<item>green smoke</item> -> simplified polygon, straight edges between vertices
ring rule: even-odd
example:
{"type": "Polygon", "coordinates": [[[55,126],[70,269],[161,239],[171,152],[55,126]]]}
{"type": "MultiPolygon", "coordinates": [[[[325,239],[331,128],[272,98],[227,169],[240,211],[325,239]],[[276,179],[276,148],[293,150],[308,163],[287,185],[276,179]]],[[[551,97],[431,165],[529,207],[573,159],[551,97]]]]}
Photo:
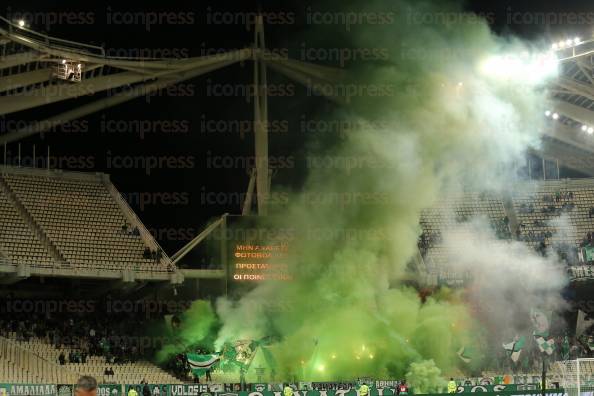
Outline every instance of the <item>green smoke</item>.
{"type": "MultiPolygon", "coordinates": [[[[462,184],[482,188],[498,186],[508,168],[521,156],[527,145],[536,142],[542,94],[531,87],[523,87],[509,81],[499,82],[478,73],[478,63],[487,55],[501,51],[502,45],[491,34],[487,25],[475,16],[463,16],[456,4],[394,1],[356,6],[355,11],[391,13],[394,23],[357,26],[340,36],[327,26],[311,26],[311,35],[324,40],[339,37],[341,47],[387,49],[386,58],[351,66],[347,83],[357,87],[359,94],[349,98],[350,105],[333,116],[357,126],[344,139],[320,151],[306,153],[324,159],[311,167],[306,183],[291,195],[289,205],[277,211],[278,227],[296,229],[288,261],[295,280],[291,282],[264,282],[235,302],[220,298],[216,310],[222,324],[215,345],[220,349],[225,342],[270,337],[275,340],[270,347],[276,361],[276,379],[331,380],[362,377],[401,378],[409,373],[409,380],[428,390],[441,386],[440,372],[452,372],[459,360],[455,352],[462,346],[475,343],[480,330],[463,303],[440,295],[421,303],[416,290],[402,281],[411,276],[406,267],[416,253],[420,211],[436,203],[446,190],[462,184]],[[435,18],[433,24],[415,22],[417,13],[435,18]]],[[[328,6],[330,11],[348,10],[342,1],[340,7],[328,6]]],[[[518,43],[507,43],[514,49],[518,43]]]]}
{"type": "Polygon", "coordinates": [[[199,300],[194,302],[179,318],[179,324],[174,324],[160,330],[160,335],[167,340],[157,354],[156,360],[162,363],[177,353],[184,352],[190,348],[198,346],[209,347],[212,345],[212,335],[217,329],[217,318],[209,302],[199,300]]]}
{"type": "Polygon", "coordinates": [[[406,375],[410,380],[408,381],[416,394],[431,393],[443,393],[447,385],[447,381],[442,376],[441,370],[438,368],[432,360],[425,361],[416,363],[415,362],[411,363],[409,371],[406,375]]]}

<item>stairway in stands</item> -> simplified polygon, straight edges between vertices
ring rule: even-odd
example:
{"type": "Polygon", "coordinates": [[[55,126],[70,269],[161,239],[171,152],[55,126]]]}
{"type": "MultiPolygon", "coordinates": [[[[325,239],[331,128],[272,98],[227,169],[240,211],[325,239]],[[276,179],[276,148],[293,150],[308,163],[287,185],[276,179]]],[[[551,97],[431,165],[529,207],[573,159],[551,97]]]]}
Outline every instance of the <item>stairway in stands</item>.
{"type": "Polygon", "coordinates": [[[41,227],[37,223],[29,212],[20,201],[16,195],[0,175],[0,189],[21,215],[24,220],[31,230],[32,233],[37,236],[37,237],[47,249],[51,256],[56,262],[60,266],[65,268],[70,266],[64,257],[54,244],[50,240],[41,227]]]}
{"type": "Polygon", "coordinates": [[[75,383],[79,374],[44,359],[23,347],[19,346],[17,342],[4,337],[0,337],[0,383],[75,383]]]}
{"type": "MultiPolygon", "coordinates": [[[[77,378],[81,375],[90,375],[96,378],[100,382],[133,383],[139,383],[143,380],[156,384],[160,383],[165,384],[170,384],[181,383],[181,381],[152,363],[147,361],[139,361],[132,363],[117,364],[107,363],[104,356],[88,356],[86,363],[67,363],[64,365],[58,365],[58,358],[62,351],[67,358],[71,351],[76,351],[76,349],[64,346],[60,349],[56,348],[44,339],[38,338],[32,338],[27,341],[16,341],[12,339],[16,335],[11,333],[11,341],[17,346],[27,351],[43,361],[48,362],[64,371],[74,373],[77,378]],[[104,377],[104,372],[107,367],[113,368],[115,375],[108,377],[104,377]]],[[[67,382],[57,382],[60,383],[69,383],[67,382]]]]}

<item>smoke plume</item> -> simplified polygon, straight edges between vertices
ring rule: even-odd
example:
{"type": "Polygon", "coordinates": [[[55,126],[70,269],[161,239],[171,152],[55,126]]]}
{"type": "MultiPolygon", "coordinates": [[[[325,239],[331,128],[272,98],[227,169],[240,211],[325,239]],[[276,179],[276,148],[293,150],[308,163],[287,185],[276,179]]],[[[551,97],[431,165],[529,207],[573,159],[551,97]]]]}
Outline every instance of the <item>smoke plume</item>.
{"type": "MultiPolygon", "coordinates": [[[[215,309],[222,324],[214,347],[221,348],[226,341],[269,337],[276,362],[276,379],[331,380],[369,376],[377,378],[401,378],[408,373],[429,371],[428,379],[453,371],[459,360],[456,352],[482,333],[482,325],[475,322],[468,304],[454,293],[440,292],[423,301],[414,287],[407,286],[412,275],[407,267],[417,252],[420,213],[453,191],[463,188],[495,191],[505,189],[515,164],[521,160],[526,148],[538,145],[545,95],[539,80],[518,78],[513,67],[525,74],[536,60],[535,50],[515,40],[496,38],[482,18],[463,12],[455,2],[393,1],[320,6],[320,12],[380,13],[391,16],[392,23],[361,23],[344,32],[344,26],[310,26],[308,43],[353,48],[382,49],[383,58],[348,64],[349,78],[342,84],[356,88],[357,94],[344,99],[350,103],[328,118],[339,118],[357,127],[329,147],[306,154],[325,159],[313,165],[303,186],[291,193],[289,205],[274,213],[279,227],[296,229],[287,261],[294,280],[289,282],[263,282],[237,300],[219,299],[215,309]]],[[[538,260],[519,244],[504,245],[478,227],[476,236],[459,241],[466,249],[452,258],[465,269],[477,269],[475,275],[492,281],[474,300],[483,303],[498,301],[506,305],[532,292],[532,288],[504,297],[498,295],[522,287],[522,280],[528,278],[536,291],[541,283],[556,288],[540,270],[550,263],[538,260]],[[513,284],[500,275],[502,271],[518,277],[513,284]]],[[[502,327],[512,320],[499,312],[488,320],[504,319],[502,327]]],[[[444,230],[444,240],[450,243],[448,230],[444,230]]],[[[418,379],[429,390],[434,386],[418,379]]]]}

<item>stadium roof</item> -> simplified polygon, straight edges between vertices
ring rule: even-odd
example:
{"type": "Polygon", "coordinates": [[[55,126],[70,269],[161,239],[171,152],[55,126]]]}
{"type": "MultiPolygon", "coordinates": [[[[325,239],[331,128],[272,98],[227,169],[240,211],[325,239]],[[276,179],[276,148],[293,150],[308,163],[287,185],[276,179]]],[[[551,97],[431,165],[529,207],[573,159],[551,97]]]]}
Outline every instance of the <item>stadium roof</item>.
{"type": "MultiPolygon", "coordinates": [[[[342,70],[271,55],[265,50],[263,32],[256,32],[254,46],[215,55],[182,59],[116,57],[106,56],[101,47],[61,39],[38,33],[0,16],[0,70],[4,71],[0,79],[0,116],[23,111],[62,101],[84,97],[97,99],[73,104],[72,109],[0,136],[0,144],[11,142],[52,129],[61,124],[122,103],[178,83],[245,60],[256,60],[296,81],[314,89],[321,84],[336,83],[342,75],[342,70]],[[81,80],[75,84],[58,77],[60,65],[66,63],[74,66],[81,65],[81,80]]],[[[594,176],[594,135],[588,134],[588,128],[594,127],[594,40],[584,40],[556,49],[560,64],[560,76],[550,88],[550,110],[560,115],[544,132],[546,138],[540,156],[559,160],[560,165],[594,176]]]]}
{"type": "Polygon", "coordinates": [[[594,40],[584,40],[574,39],[572,45],[566,45],[561,49],[555,45],[557,57],[560,61],[560,75],[554,82],[550,90],[550,111],[557,113],[559,117],[551,123],[545,134],[548,138],[544,147],[544,153],[559,160],[561,165],[580,171],[589,175],[594,175],[594,133],[589,129],[594,127],[594,40]]]}
{"type": "MultiPolygon", "coordinates": [[[[72,109],[46,119],[32,122],[25,127],[9,131],[0,136],[0,144],[5,144],[50,130],[64,123],[154,92],[175,84],[248,59],[254,62],[254,86],[258,87],[254,94],[255,156],[264,160],[256,162],[256,183],[258,196],[267,197],[269,189],[268,148],[268,133],[266,123],[261,121],[268,119],[266,87],[267,82],[266,71],[267,67],[286,76],[331,99],[341,101],[339,96],[322,88],[336,82],[342,75],[342,70],[290,59],[270,53],[265,47],[262,17],[256,18],[253,45],[247,48],[220,53],[215,55],[181,59],[113,57],[105,55],[103,48],[48,36],[29,29],[23,24],[0,17],[0,71],[4,72],[0,78],[0,116],[19,112],[71,99],[92,97],[98,99],[84,103],[76,103],[72,109]]],[[[259,214],[266,214],[266,199],[257,199],[259,214]]]]}

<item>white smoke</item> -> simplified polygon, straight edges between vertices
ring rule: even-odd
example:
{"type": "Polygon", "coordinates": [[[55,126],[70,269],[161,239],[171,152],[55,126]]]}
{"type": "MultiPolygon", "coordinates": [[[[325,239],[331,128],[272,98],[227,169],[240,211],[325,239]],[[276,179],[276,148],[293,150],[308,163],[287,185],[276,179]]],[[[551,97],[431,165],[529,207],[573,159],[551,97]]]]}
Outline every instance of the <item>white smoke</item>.
{"type": "Polygon", "coordinates": [[[534,309],[540,309],[550,313],[558,313],[567,308],[566,304],[561,295],[561,291],[567,285],[566,265],[558,260],[556,254],[540,255],[535,249],[524,242],[497,238],[488,222],[483,218],[477,217],[466,223],[455,226],[443,232],[443,247],[448,253],[448,269],[454,273],[467,275],[469,279],[466,295],[466,301],[474,307],[476,317],[492,332],[498,342],[508,340],[518,334],[527,335],[531,333],[529,313],[534,309]]]}

